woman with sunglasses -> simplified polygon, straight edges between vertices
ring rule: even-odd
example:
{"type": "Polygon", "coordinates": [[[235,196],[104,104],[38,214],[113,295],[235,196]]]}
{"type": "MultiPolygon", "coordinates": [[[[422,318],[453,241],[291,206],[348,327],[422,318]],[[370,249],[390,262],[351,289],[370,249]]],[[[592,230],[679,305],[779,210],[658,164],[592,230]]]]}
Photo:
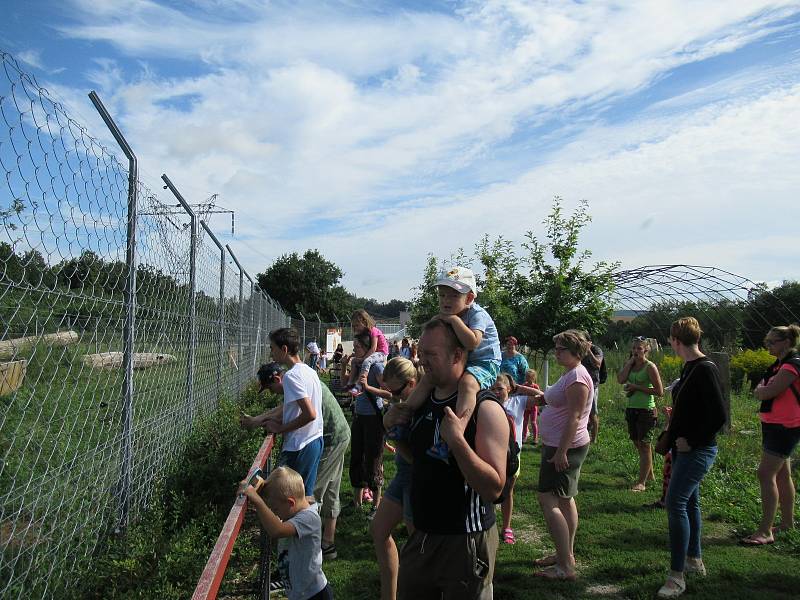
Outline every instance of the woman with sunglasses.
{"type": "Polygon", "coordinates": [[[537,397],[537,402],[544,400],[545,408],[541,411],[540,434],[543,445],[538,485],[538,498],[550,534],[555,546],[555,554],[534,561],[534,566],[543,568],[534,575],[552,579],[563,579],[572,580],[576,578],[574,543],[578,522],[578,511],[574,498],[577,494],[581,467],[588,453],[590,441],[587,426],[592,403],[593,385],[591,376],[580,361],[590,350],[590,344],[579,330],[568,330],[554,336],[556,361],[566,370],[561,378],[543,394],[537,397]]]}
{"type": "MultiPolygon", "coordinates": [[[[403,520],[410,533],[414,532],[410,502],[411,456],[405,442],[398,441],[395,457],[396,475],[386,489],[382,500],[371,524],[370,530],[379,566],[381,586],[381,600],[394,600],[396,596],[399,561],[398,550],[390,532],[403,520]]],[[[395,357],[388,362],[383,373],[383,389],[389,392],[394,403],[406,401],[416,385],[419,377],[416,368],[410,360],[402,357],[395,357]]]]}
{"type": "Polygon", "coordinates": [[[631,355],[619,372],[617,378],[619,383],[623,385],[627,398],[627,405],[625,413],[629,436],[639,454],[639,470],[637,482],[631,487],[631,491],[639,492],[645,491],[647,481],[655,479],[653,472],[652,441],[657,422],[658,410],[654,399],[663,395],[663,386],[657,366],[647,358],[651,344],[643,337],[636,337],[632,344],[631,355]]]}
{"type": "Polygon", "coordinates": [[[771,327],[764,341],[766,348],[776,359],[754,391],[755,398],[762,401],[759,414],[762,425],[762,457],[757,472],[761,490],[762,508],[762,518],[758,530],[742,540],[742,544],[756,546],[774,543],[774,533],[793,528],[793,513],[795,497],[795,489],[791,474],[791,455],[800,440],[800,356],[796,350],[800,337],[800,327],[796,325],[771,327]],[[781,514],[781,524],[777,527],[772,526],[779,507],[781,514]]]}

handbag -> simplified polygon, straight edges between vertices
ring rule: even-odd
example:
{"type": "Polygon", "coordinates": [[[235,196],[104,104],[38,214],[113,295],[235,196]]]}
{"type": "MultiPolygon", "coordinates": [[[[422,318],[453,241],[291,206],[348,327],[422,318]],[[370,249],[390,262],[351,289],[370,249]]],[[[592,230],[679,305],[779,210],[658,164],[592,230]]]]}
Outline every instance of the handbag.
{"type": "MultiPolygon", "coordinates": [[[[657,453],[663,456],[670,452],[672,445],[670,442],[669,429],[669,425],[663,430],[661,431],[652,449],[657,453]]],[[[685,384],[689,381],[696,368],[694,368],[687,377],[685,382],[682,384],[678,392],[673,399],[673,406],[675,406],[677,402],[677,398],[681,391],[685,388],[685,384]]]]}
{"type": "Polygon", "coordinates": [[[669,441],[668,428],[665,428],[659,435],[654,445],[654,451],[659,454],[664,456],[671,451],[671,445],[669,441]]]}

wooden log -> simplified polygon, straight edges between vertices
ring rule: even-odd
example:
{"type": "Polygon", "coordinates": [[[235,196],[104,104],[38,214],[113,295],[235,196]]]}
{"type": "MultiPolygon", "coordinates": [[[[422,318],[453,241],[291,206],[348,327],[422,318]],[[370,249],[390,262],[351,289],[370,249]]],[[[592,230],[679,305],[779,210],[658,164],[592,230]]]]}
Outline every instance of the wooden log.
{"type": "MultiPolygon", "coordinates": [[[[92,368],[100,368],[109,369],[122,368],[123,364],[123,352],[106,352],[102,353],[84,355],[82,360],[85,365],[92,368]]],[[[134,353],[133,358],[133,369],[140,369],[172,363],[176,361],[176,356],[162,353],[134,353]]]]}
{"type": "Polygon", "coordinates": [[[19,389],[23,384],[26,372],[27,364],[27,360],[20,360],[11,362],[0,363],[0,396],[4,396],[12,393],[19,389]]]}
{"type": "Polygon", "coordinates": [[[76,343],[79,339],[79,334],[74,331],[70,330],[39,336],[30,336],[0,341],[0,360],[11,358],[18,352],[32,347],[38,343],[43,343],[48,345],[61,347],[76,343]]]}

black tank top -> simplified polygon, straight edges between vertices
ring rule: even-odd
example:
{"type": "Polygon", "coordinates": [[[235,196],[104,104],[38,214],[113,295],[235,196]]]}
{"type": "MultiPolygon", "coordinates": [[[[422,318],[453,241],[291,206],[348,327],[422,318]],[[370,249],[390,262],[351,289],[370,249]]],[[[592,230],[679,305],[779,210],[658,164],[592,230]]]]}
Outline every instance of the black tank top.
{"type": "MultiPolygon", "coordinates": [[[[484,500],[466,483],[454,457],[447,462],[429,456],[426,451],[439,441],[439,424],[443,417],[445,405],[455,411],[457,392],[440,401],[432,394],[423,407],[413,415],[409,440],[414,460],[412,469],[411,502],[415,527],[423,532],[441,534],[461,534],[488,530],[495,524],[495,512],[493,504],[484,500]]],[[[472,418],[465,431],[465,438],[469,446],[474,449],[476,422],[472,418]]]]}

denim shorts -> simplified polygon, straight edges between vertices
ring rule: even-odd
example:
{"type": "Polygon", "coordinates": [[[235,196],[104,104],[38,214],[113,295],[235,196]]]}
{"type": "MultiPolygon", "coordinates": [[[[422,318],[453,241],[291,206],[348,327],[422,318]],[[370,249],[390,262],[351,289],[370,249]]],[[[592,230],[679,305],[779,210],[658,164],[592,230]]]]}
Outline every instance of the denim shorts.
{"type": "Polygon", "coordinates": [[[786,459],[789,458],[800,440],[800,427],[788,428],[780,424],[774,423],[766,423],[762,422],[762,446],[764,453],[786,459]]]}
{"type": "Polygon", "coordinates": [[[286,466],[294,470],[300,474],[304,482],[306,496],[312,496],[316,482],[319,463],[323,449],[323,438],[320,436],[298,451],[282,451],[279,456],[278,462],[278,466],[286,466]]]}
{"type": "Polygon", "coordinates": [[[410,494],[411,480],[411,466],[404,462],[402,463],[396,460],[397,469],[396,474],[384,492],[384,496],[402,506],[403,512],[403,517],[406,522],[413,523],[413,514],[411,508],[410,494]]]}
{"type": "Polygon", "coordinates": [[[500,371],[499,366],[499,362],[490,360],[481,360],[483,361],[468,362],[466,371],[473,375],[477,381],[481,390],[489,389],[495,382],[500,371]]]}

